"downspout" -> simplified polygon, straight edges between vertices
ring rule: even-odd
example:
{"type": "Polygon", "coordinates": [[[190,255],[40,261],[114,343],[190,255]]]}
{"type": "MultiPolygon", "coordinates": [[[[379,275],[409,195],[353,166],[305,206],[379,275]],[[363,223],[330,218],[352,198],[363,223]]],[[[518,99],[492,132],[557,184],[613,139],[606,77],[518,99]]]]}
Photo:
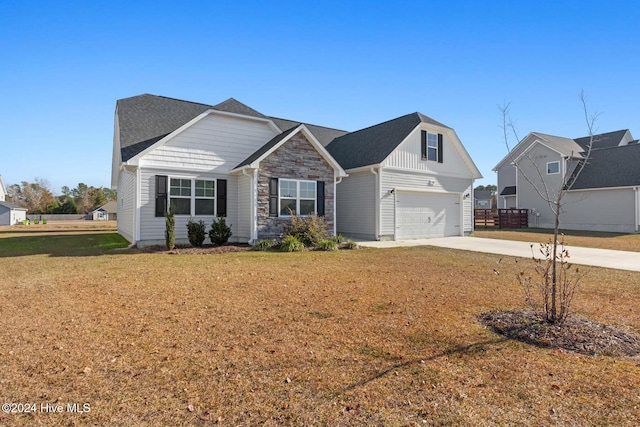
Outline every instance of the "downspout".
{"type": "Polygon", "coordinates": [[[140,167],[136,167],[136,187],[134,219],[134,239],[136,244],[140,241],[141,237],[140,222],[141,200],[141,174],[140,167]]]}
{"type": "Polygon", "coordinates": [[[639,230],[640,216],[640,187],[634,187],[635,193],[635,230],[636,234],[639,230]]]}
{"type": "Polygon", "coordinates": [[[370,168],[371,173],[376,176],[375,191],[376,196],[375,201],[374,213],[375,233],[375,237],[376,241],[380,241],[380,219],[379,221],[380,215],[379,213],[380,209],[380,185],[379,181],[380,175],[375,169],[375,166],[370,168]]]}
{"type": "Polygon", "coordinates": [[[336,236],[337,234],[337,196],[336,198],[337,192],[337,185],[341,183],[343,178],[344,177],[337,177],[337,179],[334,175],[334,182],[333,203],[333,235],[336,236]]]}

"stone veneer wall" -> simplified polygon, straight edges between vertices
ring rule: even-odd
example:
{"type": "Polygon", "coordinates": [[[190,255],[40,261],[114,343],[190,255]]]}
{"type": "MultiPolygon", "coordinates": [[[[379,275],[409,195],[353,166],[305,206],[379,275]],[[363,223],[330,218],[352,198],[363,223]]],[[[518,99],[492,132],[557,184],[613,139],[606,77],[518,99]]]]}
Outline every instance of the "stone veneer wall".
{"type": "Polygon", "coordinates": [[[283,225],[289,222],[289,218],[269,217],[269,182],[271,178],[325,181],[325,220],[328,232],[333,234],[334,204],[334,171],[303,134],[299,133],[286,142],[260,163],[260,168],[258,172],[258,239],[282,238],[283,225]]]}

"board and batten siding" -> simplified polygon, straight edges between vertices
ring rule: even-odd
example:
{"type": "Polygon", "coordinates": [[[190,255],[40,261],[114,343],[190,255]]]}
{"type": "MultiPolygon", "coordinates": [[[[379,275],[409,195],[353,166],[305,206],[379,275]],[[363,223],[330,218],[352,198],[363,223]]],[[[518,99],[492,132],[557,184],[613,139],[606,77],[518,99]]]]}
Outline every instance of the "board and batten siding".
{"type": "Polygon", "coordinates": [[[430,174],[417,171],[401,170],[382,168],[380,172],[380,213],[381,221],[380,240],[389,240],[394,238],[396,225],[395,212],[395,198],[391,191],[393,189],[413,190],[443,194],[456,194],[460,196],[462,210],[461,223],[463,233],[468,234],[473,231],[472,213],[472,196],[464,199],[463,194],[471,194],[472,188],[472,179],[430,174]]]}
{"type": "Polygon", "coordinates": [[[351,173],[336,186],[336,227],[337,233],[350,237],[375,240],[376,236],[375,211],[376,213],[376,181],[377,177],[369,171],[361,171],[363,172],[351,173]]]}
{"type": "Polygon", "coordinates": [[[265,122],[248,119],[210,114],[175,136],[164,144],[152,150],[141,157],[140,162],[140,167],[149,167],[174,168],[202,172],[228,173],[275,136],[277,132],[265,122]]]}
{"type": "Polygon", "coordinates": [[[457,144],[451,140],[450,131],[443,131],[442,129],[423,127],[419,127],[412,131],[405,139],[381,164],[382,167],[391,167],[415,171],[420,171],[472,179],[472,173],[462,154],[458,151],[457,144]],[[443,163],[439,163],[435,161],[422,160],[421,139],[421,130],[426,130],[431,133],[443,135],[443,163]]]}
{"type": "Polygon", "coordinates": [[[130,242],[135,242],[135,221],[136,199],[136,174],[124,170],[120,172],[117,187],[117,211],[118,215],[117,224],[118,233],[130,242]]]}
{"type": "MultiPolygon", "coordinates": [[[[160,244],[165,244],[165,229],[166,225],[165,217],[155,217],[155,195],[156,175],[165,175],[171,178],[196,179],[227,179],[227,214],[226,221],[227,225],[231,224],[231,229],[234,236],[229,240],[233,241],[238,232],[237,227],[237,190],[237,177],[218,174],[198,174],[187,171],[180,171],[165,169],[142,169],[140,181],[140,246],[160,244]]],[[[186,225],[191,218],[196,221],[203,220],[207,227],[207,234],[214,216],[200,216],[192,217],[188,215],[175,215],[175,238],[177,244],[188,244],[187,229],[186,225]]]]}

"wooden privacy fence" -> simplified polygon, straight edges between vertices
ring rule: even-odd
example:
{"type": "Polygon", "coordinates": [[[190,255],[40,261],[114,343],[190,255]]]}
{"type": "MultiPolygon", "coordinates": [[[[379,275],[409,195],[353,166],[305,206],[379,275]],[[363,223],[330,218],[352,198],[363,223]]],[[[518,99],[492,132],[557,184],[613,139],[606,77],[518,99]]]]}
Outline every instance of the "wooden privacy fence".
{"type": "Polygon", "coordinates": [[[477,228],[528,228],[528,209],[474,209],[474,227],[477,228]]]}

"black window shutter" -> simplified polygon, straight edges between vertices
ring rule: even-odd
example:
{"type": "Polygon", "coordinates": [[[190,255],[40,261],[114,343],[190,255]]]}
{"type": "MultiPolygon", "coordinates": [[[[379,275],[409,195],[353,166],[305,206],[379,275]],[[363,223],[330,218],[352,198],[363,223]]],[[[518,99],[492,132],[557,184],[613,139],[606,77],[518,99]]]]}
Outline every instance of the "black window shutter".
{"type": "Polygon", "coordinates": [[[427,159],[427,132],[423,129],[421,132],[421,157],[423,160],[427,159]]]}
{"type": "Polygon", "coordinates": [[[325,216],[325,183],[322,181],[317,181],[317,215],[320,216],[325,216]]]}
{"type": "Polygon", "coordinates": [[[271,178],[269,182],[269,217],[278,217],[278,178],[271,178]]]}
{"type": "Polygon", "coordinates": [[[227,180],[223,179],[217,179],[216,182],[216,196],[217,212],[217,216],[227,217],[227,180]]]}
{"type": "Polygon", "coordinates": [[[168,176],[156,175],[155,190],[155,217],[161,217],[165,216],[167,209],[167,196],[168,176]]]}
{"type": "Polygon", "coordinates": [[[443,136],[442,134],[438,134],[438,163],[443,163],[443,136]]]}

